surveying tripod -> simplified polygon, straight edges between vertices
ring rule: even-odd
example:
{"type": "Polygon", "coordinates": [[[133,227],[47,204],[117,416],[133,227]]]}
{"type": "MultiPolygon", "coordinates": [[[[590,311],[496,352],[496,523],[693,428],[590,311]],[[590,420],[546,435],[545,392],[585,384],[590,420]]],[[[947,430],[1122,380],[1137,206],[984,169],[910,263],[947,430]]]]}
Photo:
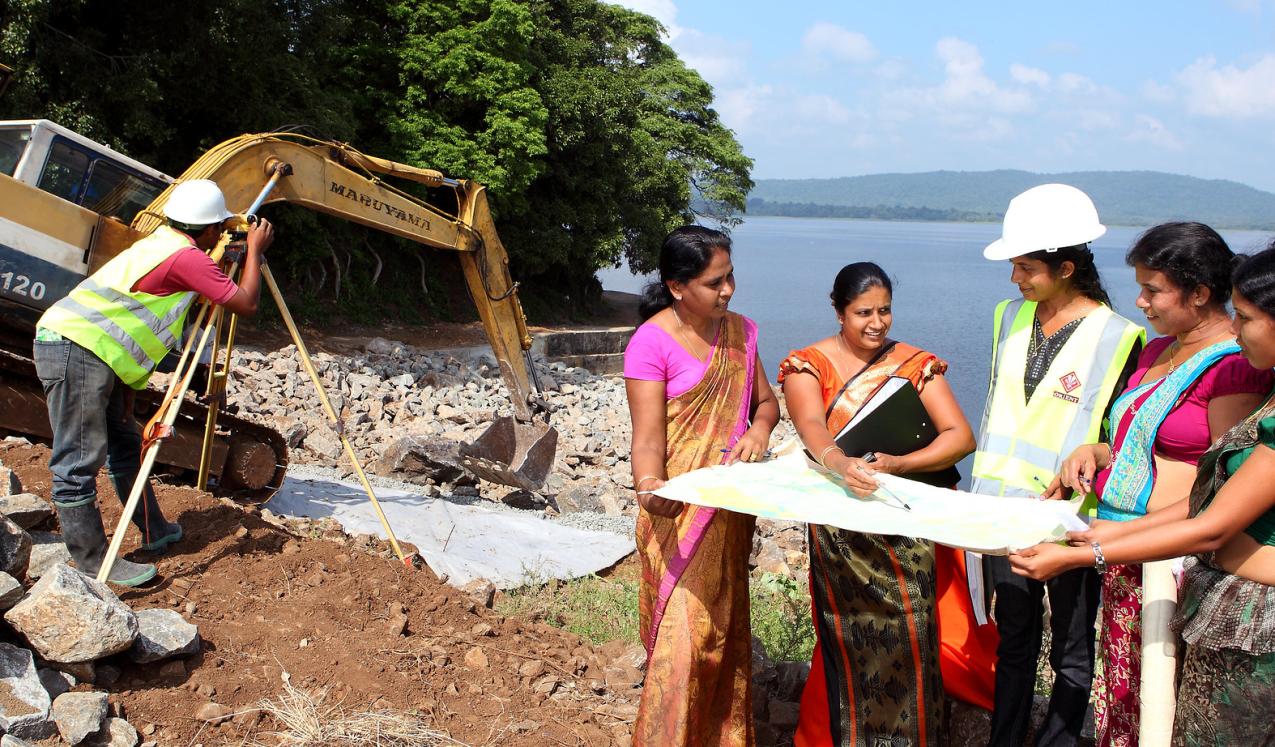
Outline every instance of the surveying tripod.
{"type": "MultiPolygon", "coordinates": [[[[98,581],[105,582],[120,551],[129,521],[136,510],[164,440],[173,434],[173,425],[214,330],[220,330],[228,312],[205,299],[201,302],[192,327],[197,333],[188,337],[160,407],[143,430],[143,450],[141,466],[97,576],[98,581]]],[[[404,554],[370,483],[344,430],[343,422],[333,406],[270,268],[262,256],[260,271],[296,348],[302,364],[319,398],[330,426],[338,436],[344,451],[375,510],[395,554],[409,568],[411,562],[404,554]]],[[[217,418],[229,379],[238,316],[230,312],[223,342],[220,331],[212,340],[210,373],[205,393],[208,405],[197,483],[199,489],[206,490],[217,418]]],[[[236,280],[240,270],[241,248],[238,234],[256,219],[256,213],[281,179],[291,174],[292,168],[287,163],[276,163],[267,182],[252,204],[222,237],[211,255],[214,261],[224,265],[228,276],[236,280]]]]}

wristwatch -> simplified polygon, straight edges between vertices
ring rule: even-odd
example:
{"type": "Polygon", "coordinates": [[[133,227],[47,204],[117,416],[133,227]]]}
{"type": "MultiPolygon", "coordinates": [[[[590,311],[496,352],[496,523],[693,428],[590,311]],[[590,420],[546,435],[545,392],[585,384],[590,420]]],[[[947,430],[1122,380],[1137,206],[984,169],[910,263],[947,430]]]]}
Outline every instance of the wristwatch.
{"type": "Polygon", "coordinates": [[[1101,547],[1098,541],[1093,541],[1091,545],[1095,561],[1094,568],[1100,573],[1105,573],[1106,567],[1106,561],[1101,547]]]}

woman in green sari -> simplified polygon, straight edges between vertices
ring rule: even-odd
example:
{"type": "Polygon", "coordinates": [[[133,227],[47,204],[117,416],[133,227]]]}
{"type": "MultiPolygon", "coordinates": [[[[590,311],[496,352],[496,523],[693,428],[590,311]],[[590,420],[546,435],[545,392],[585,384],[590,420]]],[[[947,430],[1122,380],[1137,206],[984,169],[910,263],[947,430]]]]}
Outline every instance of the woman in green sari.
{"type": "MultiPolygon", "coordinates": [[[[1044,580],[1072,568],[1121,563],[1141,563],[1190,554],[1173,626],[1188,644],[1178,694],[1173,740],[1178,745],[1275,745],[1272,705],[1275,701],[1275,396],[1274,392],[1261,406],[1219,439],[1201,458],[1196,479],[1189,498],[1130,522],[1096,522],[1087,532],[1070,534],[1071,546],[1039,545],[1010,557],[1015,573],[1044,580]]],[[[1275,368],[1275,241],[1267,250],[1247,259],[1233,274],[1234,331],[1245,357],[1255,368],[1275,368]]]]}

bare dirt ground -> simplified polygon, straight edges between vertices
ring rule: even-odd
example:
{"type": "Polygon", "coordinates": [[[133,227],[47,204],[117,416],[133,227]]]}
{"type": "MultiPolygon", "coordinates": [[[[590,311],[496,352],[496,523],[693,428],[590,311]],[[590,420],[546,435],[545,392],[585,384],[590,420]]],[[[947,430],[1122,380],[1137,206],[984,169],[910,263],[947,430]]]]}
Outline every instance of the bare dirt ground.
{"type": "MultiPolygon", "coordinates": [[[[468,745],[627,745],[629,724],[636,710],[630,685],[619,698],[605,686],[604,669],[619,652],[593,648],[574,635],[541,623],[503,618],[462,593],[438,581],[428,569],[408,569],[371,542],[360,543],[339,535],[329,538],[298,537],[264,520],[256,510],[187,487],[159,486],[159,499],[169,516],[181,522],[187,535],[158,559],[136,551],[139,533],[130,526],[125,555],[158,564],[161,581],[147,588],[124,592],[120,597],[135,609],[174,608],[199,627],[204,650],[181,664],[133,665],[125,659],[110,662],[121,670],[121,677],[108,687],[112,700],[147,739],[167,746],[273,744],[268,734],[281,728],[274,719],[253,710],[263,699],[279,697],[285,680],[348,710],[390,710],[421,715],[430,727],[468,745]],[[195,716],[210,701],[240,715],[215,727],[195,716]]],[[[26,490],[49,498],[48,449],[41,445],[1,444],[0,459],[17,472],[26,490]]],[[[105,519],[113,527],[120,511],[104,474],[98,481],[105,519]]]]}

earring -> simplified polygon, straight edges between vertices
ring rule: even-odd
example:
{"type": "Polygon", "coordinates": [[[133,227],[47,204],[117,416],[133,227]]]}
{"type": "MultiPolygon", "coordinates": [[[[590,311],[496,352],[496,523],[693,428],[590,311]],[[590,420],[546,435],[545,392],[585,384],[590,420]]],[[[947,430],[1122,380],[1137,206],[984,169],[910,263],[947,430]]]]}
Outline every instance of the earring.
{"type": "Polygon", "coordinates": [[[674,296],[674,300],[678,302],[682,301],[682,297],[680,296],[674,296]]]}

